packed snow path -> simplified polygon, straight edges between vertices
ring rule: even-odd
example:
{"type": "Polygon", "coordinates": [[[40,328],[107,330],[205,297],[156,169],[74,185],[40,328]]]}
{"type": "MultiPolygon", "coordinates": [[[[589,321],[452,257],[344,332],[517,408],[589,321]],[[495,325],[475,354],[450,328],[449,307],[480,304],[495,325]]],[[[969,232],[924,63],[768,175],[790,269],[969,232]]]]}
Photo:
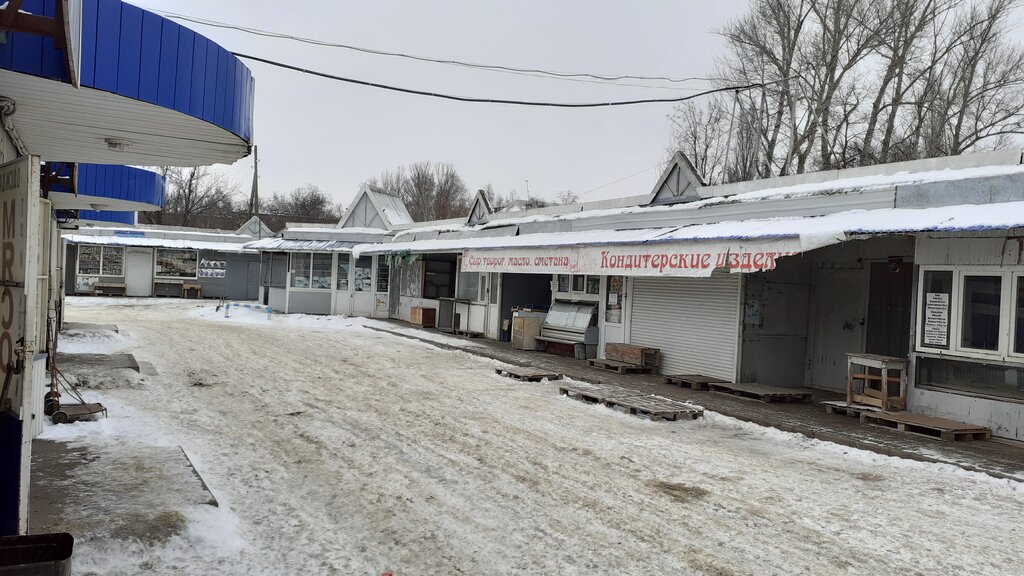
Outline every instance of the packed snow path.
{"type": "MultiPolygon", "coordinates": [[[[114,563],[130,574],[142,564],[156,573],[291,574],[507,574],[1023,574],[1024,492],[1021,485],[944,466],[887,458],[713,415],[695,422],[654,423],[557,396],[555,385],[522,383],[494,375],[494,362],[367,329],[358,320],[273,317],[233,311],[229,321],[184,302],[112,307],[109,300],[78,299],[67,311],[69,320],[118,324],[139,361],[152,363],[157,373],[136,389],[107,389],[93,393],[145,416],[146,427],[185,446],[225,509],[235,515],[243,549],[229,548],[163,562],[160,551],[129,548],[114,563]]],[[[80,550],[76,565],[115,567],[80,550]]],[[[95,423],[77,424],[87,443],[95,423]]]]}

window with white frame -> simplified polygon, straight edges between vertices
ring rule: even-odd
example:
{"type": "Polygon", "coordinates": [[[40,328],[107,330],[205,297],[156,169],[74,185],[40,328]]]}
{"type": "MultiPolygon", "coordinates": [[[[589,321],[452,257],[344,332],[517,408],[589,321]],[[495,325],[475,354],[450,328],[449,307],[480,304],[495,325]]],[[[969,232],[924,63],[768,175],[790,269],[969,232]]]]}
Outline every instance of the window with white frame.
{"type": "Polygon", "coordinates": [[[457,295],[459,299],[474,301],[479,301],[479,297],[481,289],[480,280],[481,274],[478,272],[460,272],[458,282],[458,288],[457,295]]]}
{"type": "Polygon", "coordinates": [[[343,291],[347,291],[349,287],[349,277],[350,255],[346,253],[338,253],[337,274],[337,290],[343,291]]]}
{"type": "Polygon", "coordinates": [[[996,268],[977,266],[922,266],[918,298],[917,350],[921,353],[916,362],[916,382],[918,386],[932,387],[1002,399],[1024,400],[1024,268],[996,268]]]}
{"type": "Polygon", "coordinates": [[[332,282],[332,255],[329,253],[312,253],[312,268],[311,287],[315,289],[330,289],[332,282]]]}
{"type": "Polygon", "coordinates": [[[1012,269],[963,266],[959,267],[923,267],[920,281],[917,348],[923,351],[934,351],[981,358],[1024,356],[1024,315],[1022,299],[1024,292],[1024,268],[1012,269]]]}
{"type": "Polygon", "coordinates": [[[124,246],[118,246],[80,245],[78,251],[78,262],[77,271],[79,276],[103,276],[124,277],[124,246]]]}
{"type": "Polygon", "coordinates": [[[570,293],[570,275],[564,274],[558,274],[557,277],[557,292],[564,293],[570,293]]]}
{"type": "Polygon", "coordinates": [[[156,253],[156,261],[155,276],[166,278],[197,278],[198,266],[198,250],[157,248],[156,253]]]}
{"type": "Polygon", "coordinates": [[[332,255],[328,253],[291,253],[291,288],[331,289],[332,255]]]}
{"type": "Polygon", "coordinates": [[[581,275],[572,275],[572,292],[585,292],[586,280],[585,276],[581,275]]]}
{"type": "Polygon", "coordinates": [[[1014,295],[1014,300],[1013,339],[1013,344],[1012,353],[1018,355],[1024,355],[1024,274],[1016,276],[1013,289],[1014,295]]]}
{"type": "Polygon", "coordinates": [[[290,253],[291,263],[290,269],[291,275],[291,288],[311,288],[311,283],[310,275],[311,269],[311,253],[290,253]]]}
{"type": "Polygon", "coordinates": [[[361,292],[369,292],[373,290],[372,275],[372,256],[361,256],[356,259],[354,270],[354,291],[361,292]]]}
{"type": "Polygon", "coordinates": [[[389,290],[390,270],[387,255],[377,255],[377,267],[376,290],[379,293],[387,293],[389,290]]]}

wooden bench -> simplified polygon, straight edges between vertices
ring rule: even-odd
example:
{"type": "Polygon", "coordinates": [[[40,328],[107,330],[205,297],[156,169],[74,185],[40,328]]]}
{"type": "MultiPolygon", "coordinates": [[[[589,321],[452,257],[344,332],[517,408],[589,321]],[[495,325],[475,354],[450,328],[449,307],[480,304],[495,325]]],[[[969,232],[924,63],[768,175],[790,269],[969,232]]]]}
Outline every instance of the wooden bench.
{"type": "Polygon", "coordinates": [[[98,295],[124,296],[126,292],[126,285],[123,283],[100,282],[92,285],[93,294],[98,295]]]}

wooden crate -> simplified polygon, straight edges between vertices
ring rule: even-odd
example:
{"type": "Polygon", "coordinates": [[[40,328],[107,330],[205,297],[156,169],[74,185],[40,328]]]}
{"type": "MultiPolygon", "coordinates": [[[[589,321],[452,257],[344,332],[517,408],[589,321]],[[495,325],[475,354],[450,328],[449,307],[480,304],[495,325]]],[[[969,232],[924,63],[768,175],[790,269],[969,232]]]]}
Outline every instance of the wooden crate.
{"type": "Polygon", "coordinates": [[[907,377],[906,373],[908,364],[907,359],[864,353],[848,353],[847,386],[847,404],[864,404],[879,407],[882,411],[906,409],[907,377]]]}
{"type": "Polygon", "coordinates": [[[432,328],[436,326],[436,308],[412,307],[410,311],[410,322],[421,326],[425,328],[432,328]]]}
{"type": "Polygon", "coordinates": [[[609,343],[605,345],[605,359],[607,360],[640,366],[653,367],[657,367],[660,363],[660,350],[656,348],[651,348],[628,344],[609,343]]]}

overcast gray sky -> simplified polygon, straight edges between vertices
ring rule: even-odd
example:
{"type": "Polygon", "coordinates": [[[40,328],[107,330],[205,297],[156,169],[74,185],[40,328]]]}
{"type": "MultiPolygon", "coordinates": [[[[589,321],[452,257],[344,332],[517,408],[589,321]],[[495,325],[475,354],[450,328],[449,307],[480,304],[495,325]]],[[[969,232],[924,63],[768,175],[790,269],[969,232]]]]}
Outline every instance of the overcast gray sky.
{"type": "MultiPolygon", "coordinates": [[[[315,184],[346,205],[363,181],[385,170],[420,161],[452,162],[472,192],[490,182],[502,194],[515,188],[523,198],[527,179],[531,193],[551,200],[558,191],[570,189],[586,200],[647,193],[657,178],[670,133],[670,104],[576,110],[533,108],[451,102],[344,84],[248,62],[256,79],[255,140],[259,147],[261,195],[289,191],[308,182],[315,184]],[[592,190],[643,170],[629,179],[592,190]]],[[[246,26],[378,49],[509,66],[607,74],[699,76],[708,74],[723,45],[713,31],[745,10],[746,0],[676,1],[519,0],[504,2],[460,1],[377,1],[131,0],[138,5],[246,26]]],[[[414,88],[463,95],[557,101],[600,101],[688,94],[707,85],[698,81],[679,91],[558,81],[362,54],[185,23],[227,48],[339,75],[414,88]]],[[[243,191],[248,191],[252,166],[251,156],[227,169],[243,191]]]]}

